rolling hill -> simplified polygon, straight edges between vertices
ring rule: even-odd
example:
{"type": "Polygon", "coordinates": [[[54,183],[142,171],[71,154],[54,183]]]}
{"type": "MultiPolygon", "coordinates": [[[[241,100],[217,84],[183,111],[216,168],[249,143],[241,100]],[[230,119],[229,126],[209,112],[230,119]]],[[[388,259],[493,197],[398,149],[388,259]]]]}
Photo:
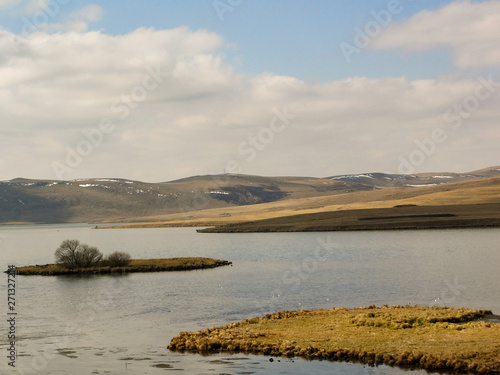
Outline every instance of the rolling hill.
{"type": "Polygon", "coordinates": [[[128,222],[137,218],[176,213],[186,213],[207,209],[252,205],[278,201],[289,198],[301,198],[370,190],[374,187],[356,183],[315,178],[273,178],[253,176],[225,175],[221,176],[200,176],[164,183],[149,183],[119,179],[83,179],[66,181],[15,179],[10,181],[0,182],[0,223],[25,223],[106,222],[128,222]]]}
{"type": "Polygon", "coordinates": [[[500,167],[494,167],[462,174],[450,173],[430,173],[414,175],[400,175],[376,173],[336,176],[325,178],[295,177],[267,177],[240,175],[220,175],[198,176],[168,182],[154,183],[108,178],[65,181],[17,179],[0,182],[0,223],[73,223],[78,222],[101,223],[153,222],[162,223],[168,222],[173,225],[207,225],[286,216],[299,213],[309,213],[348,209],[392,207],[397,204],[444,204],[489,203],[500,202],[500,167]]]}

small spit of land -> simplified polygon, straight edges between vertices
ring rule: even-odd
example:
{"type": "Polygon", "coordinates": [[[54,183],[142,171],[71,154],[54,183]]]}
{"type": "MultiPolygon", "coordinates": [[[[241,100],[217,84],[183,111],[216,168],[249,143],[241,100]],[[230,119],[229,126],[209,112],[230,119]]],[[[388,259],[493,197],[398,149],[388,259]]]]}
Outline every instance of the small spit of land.
{"type": "Polygon", "coordinates": [[[495,374],[500,373],[500,324],[496,323],[500,317],[493,315],[490,311],[461,308],[407,306],[370,306],[356,309],[336,308],[329,310],[299,311],[285,311],[197,332],[182,332],[172,340],[169,346],[170,350],[187,351],[203,353],[218,352],[240,352],[269,355],[356,362],[371,365],[383,364],[405,368],[460,373],[495,374]]]}
{"type": "MultiPolygon", "coordinates": [[[[345,181],[345,185],[337,185],[342,180],[321,180],[321,184],[314,187],[320,195],[314,196],[304,191],[296,191],[277,200],[236,205],[228,203],[223,207],[202,206],[196,211],[180,205],[181,212],[165,214],[123,218],[121,222],[136,222],[131,224],[108,226],[102,226],[98,228],[150,228],[195,226],[200,227],[218,227],[204,232],[237,232],[339,230],[424,229],[494,227],[500,227],[500,166],[489,171],[495,176],[473,179],[465,176],[459,181],[448,175],[441,175],[421,178],[429,178],[425,184],[412,185],[408,180],[417,176],[370,175],[350,176],[344,178],[359,181],[355,188],[345,181]],[[336,185],[350,190],[332,190],[336,185]]],[[[259,181],[250,176],[234,178],[240,182],[244,180],[250,185],[259,181]]],[[[216,197],[231,197],[227,191],[220,187],[219,194],[202,194],[216,197]]],[[[281,185],[283,192],[292,185],[281,185]]]]}
{"type": "Polygon", "coordinates": [[[87,274],[105,274],[143,272],[182,271],[213,268],[232,264],[232,262],[208,258],[192,257],[187,257],[183,258],[155,259],[139,259],[131,260],[129,265],[121,267],[113,267],[107,266],[87,268],[81,268],[69,269],[57,264],[52,264],[17,267],[15,272],[19,275],[28,275],[51,276],[64,275],[87,274]]]}
{"type": "Polygon", "coordinates": [[[436,206],[400,205],[390,208],[343,210],[339,211],[297,215],[268,219],[221,225],[216,227],[197,230],[203,233],[255,232],[283,232],[316,231],[382,230],[405,229],[436,229],[459,228],[500,227],[500,203],[488,204],[448,205],[436,206]]]}

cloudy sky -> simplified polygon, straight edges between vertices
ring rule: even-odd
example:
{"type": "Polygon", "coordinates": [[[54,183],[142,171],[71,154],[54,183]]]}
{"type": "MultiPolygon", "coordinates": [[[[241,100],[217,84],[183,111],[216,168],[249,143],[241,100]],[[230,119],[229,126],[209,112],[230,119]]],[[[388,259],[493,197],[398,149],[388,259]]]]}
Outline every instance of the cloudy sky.
{"type": "Polygon", "coordinates": [[[102,1],[62,0],[0,0],[0,181],[15,178],[71,179],[90,177],[118,177],[156,182],[196,175],[226,172],[263,175],[327,176],[346,173],[379,172],[467,171],[500,164],[500,1],[374,0],[186,0],[102,1]]]}

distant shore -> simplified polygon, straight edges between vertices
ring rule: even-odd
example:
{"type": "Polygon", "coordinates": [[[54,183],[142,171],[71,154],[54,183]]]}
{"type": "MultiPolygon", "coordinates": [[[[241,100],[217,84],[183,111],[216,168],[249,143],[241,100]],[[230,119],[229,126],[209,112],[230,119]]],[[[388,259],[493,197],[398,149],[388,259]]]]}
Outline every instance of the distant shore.
{"type": "Polygon", "coordinates": [[[297,215],[238,223],[220,225],[215,227],[197,230],[201,233],[227,233],[250,232],[298,232],[321,231],[346,231],[379,230],[422,229],[484,228],[493,227],[500,227],[500,204],[474,204],[472,205],[419,206],[415,205],[403,205],[389,208],[346,210],[297,215]]]}
{"type": "Polygon", "coordinates": [[[479,204],[433,205],[402,204],[391,207],[374,208],[342,209],[301,214],[287,215],[263,219],[240,219],[228,217],[221,221],[221,218],[209,217],[202,219],[173,220],[164,222],[148,222],[129,224],[95,226],[94,229],[132,229],[155,228],[198,227],[198,233],[237,233],[260,232],[302,232],[325,231],[356,231],[379,230],[430,229],[490,228],[500,227],[500,203],[483,203],[479,204]]]}
{"type": "Polygon", "coordinates": [[[380,307],[370,306],[356,309],[337,308],[329,310],[295,311],[285,311],[197,332],[182,332],[171,340],[169,350],[194,352],[202,354],[223,352],[234,353],[240,352],[266,355],[354,362],[372,366],[382,364],[409,369],[424,369],[430,371],[482,374],[500,374],[500,358],[498,354],[498,345],[500,338],[499,316],[493,315],[491,311],[460,308],[407,306],[380,307]]]}
{"type": "Polygon", "coordinates": [[[15,271],[17,275],[36,276],[80,275],[89,274],[115,274],[126,273],[149,272],[183,271],[216,268],[217,267],[231,265],[232,262],[208,258],[187,257],[183,258],[153,259],[139,259],[131,260],[128,266],[120,267],[109,267],[109,266],[86,268],[69,269],[57,264],[38,265],[21,267],[16,267],[15,271]]]}

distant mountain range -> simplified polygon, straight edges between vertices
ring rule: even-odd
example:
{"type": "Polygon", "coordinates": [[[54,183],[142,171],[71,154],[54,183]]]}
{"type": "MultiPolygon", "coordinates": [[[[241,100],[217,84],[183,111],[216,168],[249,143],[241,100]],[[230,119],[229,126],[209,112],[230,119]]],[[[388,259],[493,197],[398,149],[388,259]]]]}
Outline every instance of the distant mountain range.
{"type": "Polygon", "coordinates": [[[500,167],[493,167],[467,173],[457,174],[459,173],[424,173],[411,175],[376,173],[371,173],[346,175],[328,177],[333,180],[344,181],[379,187],[417,187],[441,185],[445,183],[470,181],[476,179],[498,176],[500,175],[500,167]]]}
{"type": "Polygon", "coordinates": [[[91,223],[112,222],[128,222],[136,218],[143,218],[180,213],[188,213],[208,209],[243,206],[297,199],[340,195],[392,188],[421,188],[460,182],[467,182],[500,176],[500,167],[492,167],[463,174],[451,173],[428,173],[412,175],[401,175],[378,173],[370,173],[335,176],[324,178],[296,177],[266,177],[242,175],[219,175],[197,176],[169,182],[151,183],[121,179],[90,178],[67,181],[18,179],[0,182],[0,223],[52,223],[87,222],[91,223]]]}

